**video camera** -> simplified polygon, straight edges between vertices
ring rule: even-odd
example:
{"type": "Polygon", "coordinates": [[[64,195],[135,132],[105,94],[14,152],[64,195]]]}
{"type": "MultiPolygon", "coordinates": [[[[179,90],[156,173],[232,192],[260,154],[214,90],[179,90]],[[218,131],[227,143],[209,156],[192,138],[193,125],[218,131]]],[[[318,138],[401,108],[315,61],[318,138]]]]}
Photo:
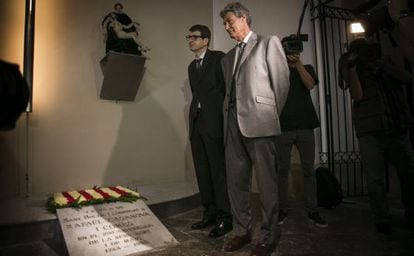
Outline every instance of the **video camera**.
{"type": "Polygon", "coordinates": [[[303,51],[303,43],[304,41],[308,41],[308,35],[306,34],[300,34],[301,27],[303,21],[304,13],[308,4],[309,0],[306,0],[304,4],[300,18],[299,23],[297,34],[293,34],[289,36],[283,38],[281,42],[286,55],[287,54],[290,54],[299,53],[303,51]]]}
{"type": "Polygon", "coordinates": [[[299,53],[303,51],[303,42],[308,41],[308,36],[307,34],[303,34],[295,35],[297,34],[293,34],[284,38],[283,38],[281,42],[284,50],[286,54],[299,53]]]}
{"type": "Polygon", "coordinates": [[[380,31],[390,31],[394,28],[395,24],[390,15],[388,11],[388,7],[384,5],[376,9],[372,9],[368,11],[362,11],[358,9],[353,11],[356,17],[360,20],[364,27],[366,36],[369,37],[376,33],[380,31]]]}
{"type": "Polygon", "coordinates": [[[367,41],[365,38],[359,38],[352,41],[349,45],[349,50],[340,56],[338,63],[339,75],[339,82],[338,84],[341,89],[347,89],[349,86],[349,84],[343,82],[349,71],[349,69],[355,66],[359,69],[363,71],[371,69],[370,66],[375,65],[377,60],[381,59],[381,48],[379,43],[367,41]]]}
{"type": "Polygon", "coordinates": [[[367,64],[371,63],[375,63],[377,60],[381,59],[381,47],[379,43],[367,41],[366,39],[362,38],[358,38],[349,43],[349,51],[341,55],[339,62],[339,66],[345,65],[349,68],[355,65],[358,65],[363,68],[367,66],[367,64]]]}

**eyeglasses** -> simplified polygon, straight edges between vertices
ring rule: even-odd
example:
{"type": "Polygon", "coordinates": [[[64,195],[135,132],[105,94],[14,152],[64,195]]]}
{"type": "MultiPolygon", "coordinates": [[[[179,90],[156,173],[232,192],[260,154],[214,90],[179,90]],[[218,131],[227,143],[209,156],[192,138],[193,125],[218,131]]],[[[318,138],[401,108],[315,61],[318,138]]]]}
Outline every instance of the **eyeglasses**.
{"type": "Polygon", "coordinates": [[[198,39],[199,38],[204,38],[202,36],[196,35],[188,35],[185,37],[187,41],[193,41],[198,39]]]}

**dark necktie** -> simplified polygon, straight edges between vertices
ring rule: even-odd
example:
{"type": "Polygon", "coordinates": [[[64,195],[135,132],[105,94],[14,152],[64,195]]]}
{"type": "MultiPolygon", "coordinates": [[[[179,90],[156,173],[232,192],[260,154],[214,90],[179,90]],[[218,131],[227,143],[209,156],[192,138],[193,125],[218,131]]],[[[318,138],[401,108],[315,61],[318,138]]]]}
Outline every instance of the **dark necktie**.
{"type": "Polygon", "coordinates": [[[200,71],[201,67],[201,64],[202,58],[198,58],[194,61],[196,61],[196,70],[199,71],[200,71]]]}
{"type": "MultiPolygon", "coordinates": [[[[195,62],[196,66],[196,73],[198,77],[200,76],[202,60],[204,59],[201,58],[196,58],[195,62]]],[[[198,111],[200,111],[201,107],[201,103],[199,102],[198,101],[197,108],[197,114],[198,116],[198,111]]]]}
{"type": "Polygon", "coordinates": [[[236,65],[235,65],[232,79],[230,95],[230,103],[232,106],[235,102],[236,96],[235,83],[236,85],[236,76],[238,73],[239,68],[243,54],[244,49],[246,45],[246,43],[245,42],[241,42],[237,45],[238,49],[238,53],[236,53],[237,56],[236,65]]]}

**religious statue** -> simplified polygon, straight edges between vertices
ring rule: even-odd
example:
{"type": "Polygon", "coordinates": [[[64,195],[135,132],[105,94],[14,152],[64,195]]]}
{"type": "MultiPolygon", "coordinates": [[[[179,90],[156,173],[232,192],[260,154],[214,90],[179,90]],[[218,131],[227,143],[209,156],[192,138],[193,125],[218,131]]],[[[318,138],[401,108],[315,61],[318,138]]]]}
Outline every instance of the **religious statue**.
{"type": "Polygon", "coordinates": [[[127,14],[123,12],[123,7],[121,3],[116,3],[114,7],[115,11],[108,14],[104,17],[102,23],[102,27],[106,35],[106,52],[111,51],[123,53],[143,56],[146,52],[150,50],[149,48],[144,46],[140,40],[139,35],[140,24],[137,22],[133,22],[127,14]]]}

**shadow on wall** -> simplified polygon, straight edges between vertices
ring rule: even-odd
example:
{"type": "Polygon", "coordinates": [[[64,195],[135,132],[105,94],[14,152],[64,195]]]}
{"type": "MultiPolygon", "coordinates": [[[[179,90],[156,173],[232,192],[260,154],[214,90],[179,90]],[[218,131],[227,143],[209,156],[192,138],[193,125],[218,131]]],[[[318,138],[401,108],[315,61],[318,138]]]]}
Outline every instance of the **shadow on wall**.
{"type": "Polygon", "coordinates": [[[189,81],[190,80],[186,79],[183,84],[183,87],[181,88],[184,98],[185,102],[184,111],[184,116],[187,138],[185,148],[185,174],[186,180],[188,184],[197,184],[194,167],[192,155],[191,146],[189,138],[189,111],[191,103],[192,97],[189,81]]]}
{"type": "Polygon", "coordinates": [[[4,138],[3,134],[0,134],[0,200],[14,198],[20,196],[25,187],[21,183],[24,179],[23,177],[25,172],[25,168],[19,164],[19,162],[11,147],[7,144],[7,140],[4,138]]]}
{"type": "MultiPolygon", "coordinates": [[[[166,181],[173,180],[183,173],[183,160],[182,143],[180,139],[180,135],[173,123],[173,117],[169,115],[164,106],[153,96],[154,92],[161,88],[148,88],[148,81],[155,75],[146,70],[141,87],[134,102],[120,102],[122,105],[122,119],[119,126],[118,135],[110,156],[103,180],[104,185],[114,185],[121,184],[137,190],[142,186],[161,184],[166,181]]],[[[158,84],[168,84],[167,80],[158,84]]],[[[149,199],[151,199],[151,195],[143,195],[149,199]]]]}

